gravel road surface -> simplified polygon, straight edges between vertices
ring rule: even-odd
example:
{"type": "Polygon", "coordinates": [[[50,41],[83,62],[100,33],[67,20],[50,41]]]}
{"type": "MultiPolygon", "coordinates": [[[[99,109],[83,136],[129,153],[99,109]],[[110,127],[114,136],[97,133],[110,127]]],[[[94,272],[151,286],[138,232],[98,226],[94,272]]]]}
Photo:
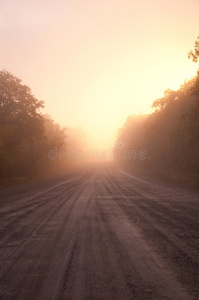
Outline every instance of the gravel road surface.
{"type": "Polygon", "coordinates": [[[29,300],[60,300],[65,299],[84,300],[145,299],[163,299],[180,300],[199,299],[199,195],[182,189],[160,184],[135,177],[130,175],[108,163],[94,164],[85,165],[72,173],[62,177],[43,182],[1,189],[0,194],[0,299],[29,300]]]}

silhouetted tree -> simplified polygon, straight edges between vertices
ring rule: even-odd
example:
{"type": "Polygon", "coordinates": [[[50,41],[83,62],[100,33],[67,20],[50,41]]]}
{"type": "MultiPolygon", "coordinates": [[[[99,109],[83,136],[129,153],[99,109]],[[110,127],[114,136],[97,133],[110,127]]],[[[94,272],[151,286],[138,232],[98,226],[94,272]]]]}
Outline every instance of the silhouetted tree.
{"type": "Polygon", "coordinates": [[[38,100],[33,96],[29,87],[22,84],[21,80],[4,70],[0,72],[0,126],[8,129],[9,125],[10,132],[9,139],[7,139],[7,143],[11,145],[24,140],[32,138],[34,136],[40,137],[42,135],[43,123],[43,118],[39,110],[44,107],[44,102],[38,100]]]}
{"type": "Polygon", "coordinates": [[[81,141],[78,135],[71,131],[69,143],[72,145],[67,145],[66,138],[66,129],[60,127],[60,125],[54,122],[51,117],[42,114],[40,110],[44,107],[44,102],[39,100],[34,97],[29,87],[22,84],[21,80],[5,70],[0,71],[0,185],[6,182],[10,182],[21,179],[40,178],[57,174],[65,171],[65,169],[72,166],[75,163],[66,159],[66,151],[68,146],[73,148],[72,140],[77,140],[80,146],[81,141]],[[49,156],[50,151],[55,151],[55,157],[49,156]]]}
{"type": "Polygon", "coordinates": [[[197,63],[199,58],[199,37],[198,35],[196,42],[195,40],[195,45],[194,50],[190,50],[190,52],[188,52],[188,58],[191,59],[192,59],[192,61],[197,63]]]}
{"type": "Polygon", "coordinates": [[[122,165],[142,173],[155,176],[159,176],[165,179],[175,180],[191,184],[199,185],[199,126],[197,98],[193,92],[193,88],[196,84],[197,76],[186,82],[176,91],[168,89],[164,92],[164,97],[158,99],[154,101],[152,106],[155,111],[147,116],[143,116],[129,117],[123,127],[119,131],[115,148],[117,151],[117,141],[124,141],[126,148],[118,151],[129,151],[134,150],[137,152],[142,149],[147,151],[146,159],[144,161],[137,159],[130,161],[123,156],[122,160],[117,155],[116,160],[122,165]],[[149,161],[147,157],[150,157],[149,161]]]}
{"type": "MultiPolygon", "coordinates": [[[[30,147],[31,141],[35,138],[41,138],[43,134],[43,118],[39,110],[44,107],[44,102],[38,100],[33,96],[29,87],[25,85],[23,85],[21,80],[5,70],[0,72],[0,165],[1,173],[15,172],[19,161],[20,161],[20,155],[22,147],[30,147]]],[[[21,164],[21,169],[24,169],[21,164]]]]}

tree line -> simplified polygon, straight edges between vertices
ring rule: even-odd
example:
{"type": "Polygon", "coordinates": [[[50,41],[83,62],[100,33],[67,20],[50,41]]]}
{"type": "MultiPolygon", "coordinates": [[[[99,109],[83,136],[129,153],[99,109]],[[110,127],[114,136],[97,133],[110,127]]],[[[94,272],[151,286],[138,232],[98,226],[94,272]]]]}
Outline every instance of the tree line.
{"type": "MultiPolygon", "coordinates": [[[[154,101],[152,105],[153,110],[152,114],[136,116],[129,116],[124,125],[118,132],[117,140],[114,148],[115,160],[121,165],[129,168],[141,174],[157,177],[167,180],[177,181],[190,186],[199,186],[199,70],[196,76],[191,79],[184,82],[178,90],[174,90],[168,89],[164,92],[164,96],[154,101]],[[145,151],[145,155],[141,159],[130,154],[133,149],[137,154],[140,151],[145,151]],[[117,147],[122,140],[126,147],[117,147]]],[[[199,36],[196,41],[194,50],[188,53],[188,57],[197,63],[199,59],[199,36]]]]}
{"type": "MultiPolygon", "coordinates": [[[[48,153],[52,149],[56,146],[56,151],[66,151],[68,145],[67,138],[67,129],[59,127],[59,124],[55,123],[51,117],[42,113],[44,106],[44,102],[36,99],[31,90],[28,86],[23,84],[21,80],[5,70],[0,71],[0,185],[38,178],[42,178],[56,174],[64,170],[69,166],[70,162],[66,160],[50,159],[48,153]]],[[[70,137],[74,133],[70,130],[70,137]]]]}

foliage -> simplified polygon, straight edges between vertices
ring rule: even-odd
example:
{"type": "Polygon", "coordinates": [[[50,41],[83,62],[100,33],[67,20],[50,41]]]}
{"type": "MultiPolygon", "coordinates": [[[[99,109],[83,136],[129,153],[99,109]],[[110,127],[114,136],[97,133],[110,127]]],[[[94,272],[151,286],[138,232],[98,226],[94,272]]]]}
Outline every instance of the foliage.
{"type": "MultiPolygon", "coordinates": [[[[199,70],[196,76],[189,80],[185,81],[183,85],[176,91],[168,89],[164,92],[164,96],[154,101],[152,105],[154,112],[147,116],[143,117],[129,117],[123,127],[120,129],[114,151],[118,152],[117,145],[118,141],[124,141],[126,146],[122,153],[133,149],[137,151],[144,148],[148,154],[143,161],[138,159],[129,161],[123,154],[122,159],[116,154],[116,159],[121,165],[130,167],[136,171],[166,179],[179,181],[191,185],[195,185],[199,186],[199,100],[199,70]]],[[[199,60],[199,35],[195,43],[195,48],[188,53],[188,57],[197,63],[199,60]]]]}
{"type": "Polygon", "coordinates": [[[196,42],[195,40],[195,45],[194,50],[190,50],[190,52],[188,54],[188,58],[191,59],[192,59],[192,61],[197,63],[199,58],[199,37],[198,35],[196,42]]]}
{"type": "MultiPolygon", "coordinates": [[[[135,159],[130,161],[123,156],[123,160],[117,158],[117,161],[124,166],[129,166],[136,171],[151,175],[183,182],[190,185],[199,184],[199,130],[198,107],[198,97],[193,93],[193,89],[198,81],[198,75],[182,85],[179,90],[175,91],[169,89],[164,92],[164,97],[155,100],[153,104],[154,112],[149,115],[145,116],[129,117],[123,127],[119,132],[117,141],[124,141],[126,147],[122,152],[132,150],[138,151],[144,149],[147,151],[146,160],[135,159]]],[[[117,151],[117,142],[114,150],[117,151]]]]}
{"type": "Polygon", "coordinates": [[[65,129],[63,129],[48,116],[44,116],[40,111],[44,106],[44,102],[36,99],[28,86],[22,84],[22,81],[5,70],[0,72],[0,181],[6,183],[10,181],[16,181],[16,178],[35,178],[47,175],[57,171],[61,165],[57,162],[51,161],[48,157],[48,152],[55,144],[58,149],[62,147],[66,147],[66,140],[65,129]]]}

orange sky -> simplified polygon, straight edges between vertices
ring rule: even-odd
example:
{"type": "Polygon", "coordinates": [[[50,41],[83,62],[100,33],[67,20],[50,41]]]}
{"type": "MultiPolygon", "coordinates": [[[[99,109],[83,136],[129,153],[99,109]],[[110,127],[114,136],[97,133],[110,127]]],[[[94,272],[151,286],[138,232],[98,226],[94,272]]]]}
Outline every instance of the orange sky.
{"type": "Polygon", "coordinates": [[[185,78],[195,74],[196,66],[187,57],[187,52],[194,47],[194,43],[199,33],[199,0],[162,0],[154,1],[116,0],[31,0],[0,0],[0,34],[1,38],[0,57],[0,69],[6,69],[23,80],[30,87],[37,98],[45,100],[46,106],[45,111],[63,126],[81,127],[86,134],[91,147],[98,148],[109,148],[113,143],[118,128],[122,126],[127,116],[134,113],[149,112],[153,100],[162,96],[165,89],[170,88],[178,88],[185,78]]]}

